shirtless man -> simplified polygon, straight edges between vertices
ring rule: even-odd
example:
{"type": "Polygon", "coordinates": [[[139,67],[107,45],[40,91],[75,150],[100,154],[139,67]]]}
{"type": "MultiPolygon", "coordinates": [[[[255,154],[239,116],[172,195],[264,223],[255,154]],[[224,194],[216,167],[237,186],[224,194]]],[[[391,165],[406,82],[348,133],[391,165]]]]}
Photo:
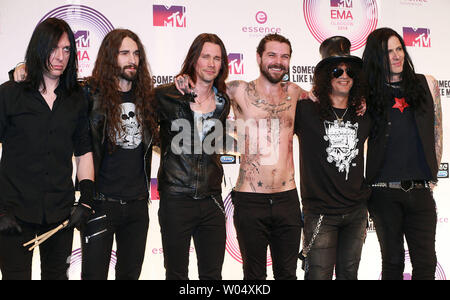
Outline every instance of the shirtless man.
{"type": "MultiPolygon", "coordinates": [[[[240,147],[241,161],[239,176],[232,197],[235,210],[234,221],[243,261],[244,279],[251,280],[262,280],[266,278],[267,246],[270,246],[273,264],[274,279],[296,279],[297,257],[299,250],[302,223],[300,204],[294,178],[293,145],[294,123],[297,99],[307,98],[308,93],[295,84],[282,81],[288,71],[292,51],[290,41],[281,35],[269,34],[262,39],[257,49],[257,59],[260,69],[260,76],[251,82],[235,81],[227,83],[227,93],[231,101],[236,119],[239,140],[244,146],[240,147]]],[[[178,87],[187,85],[184,78],[176,78],[178,87]]]]}

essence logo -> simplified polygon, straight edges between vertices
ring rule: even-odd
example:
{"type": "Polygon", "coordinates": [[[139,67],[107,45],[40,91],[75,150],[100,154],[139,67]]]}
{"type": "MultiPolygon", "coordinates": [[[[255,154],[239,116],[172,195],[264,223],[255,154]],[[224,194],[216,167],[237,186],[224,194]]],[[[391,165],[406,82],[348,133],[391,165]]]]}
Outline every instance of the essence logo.
{"type": "Polygon", "coordinates": [[[256,16],[256,20],[259,24],[263,24],[267,22],[268,17],[266,13],[264,11],[261,11],[257,12],[256,16]]]}
{"type": "Polygon", "coordinates": [[[186,28],[186,8],[183,6],[172,6],[168,7],[164,5],[153,5],[153,26],[163,27],[167,27],[186,28]]]}
{"type": "Polygon", "coordinates": [[[351,41],[352,51],[362,48],[365,45],[367,37],[373,30],[377,28],[378,18],[378,9],[376,0],[362,0],[358,1],[348,0],[331,0],[327,1],[303,0],[303,13],[307,27],[316,40],[320,43],[330,36],[339,35],[345,36],[351,41]]]}
{"type": "Polygon", "coordinates": [[[239,53],[229,53],[228,58],[229,73],[235,75],[243,75],[244,73],[244,67],[243,58],[243,54],[239,53]]]}
{"type": "Polygon", "coordinates": [[[114,28],[110,21],[98,11],[87,6],[81,5],[63,5],[65,6],[58,7],[46,14],[39,22],[40,23],[44,20],[51,17],[59,18],[64,20],[69,24],[73,31],[76,40],[78,60],[78,69],[80,78],[90,76],[98,49],[103,39],[107,33],[114,29],[114,28]]]}
{"type": "Polygon", "coordinates": [[[268,19],[268,14],[263,11],[258,11],[255,16],[255,19],[258,24],[257,25],[253,25],[243,26],[242,28],[242,32],[246,33],[250,33],[251,38],[252,37],[259,37],[264,36],[268,34],[281,34],[281,28],[277,27],[273,27],[265,25],[267,23],[268,19]]]}
{"type": "Polygon", "coordinates": [[[409,27],[403,27],[403,35],[404,41],[406,46],[417,47],[430,48],[431,44],[430,29],[424,28],[417,28],[417,29],[409,27]]]}

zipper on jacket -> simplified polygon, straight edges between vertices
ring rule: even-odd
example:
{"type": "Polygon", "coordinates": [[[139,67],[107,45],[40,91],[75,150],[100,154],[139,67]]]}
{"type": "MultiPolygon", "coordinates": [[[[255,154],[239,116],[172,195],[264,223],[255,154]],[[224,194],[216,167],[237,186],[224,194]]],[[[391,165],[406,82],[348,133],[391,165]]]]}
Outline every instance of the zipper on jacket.
{"type": "MultiPolygon", "coordinates": [[[[151,147],[153,139],[153,134],[148,146],[146,151],[144,155],[144,171],[146,183],[146,187],[149,194],[148,198],[150,203],[152,202],[151,197],[150,190],[151,186],[149,184],[149,179],[146,168],[146,158],[149,151],[152,147],[151,147]]],[[[151,169],[151,166],[150,167],[151,169]]]]}

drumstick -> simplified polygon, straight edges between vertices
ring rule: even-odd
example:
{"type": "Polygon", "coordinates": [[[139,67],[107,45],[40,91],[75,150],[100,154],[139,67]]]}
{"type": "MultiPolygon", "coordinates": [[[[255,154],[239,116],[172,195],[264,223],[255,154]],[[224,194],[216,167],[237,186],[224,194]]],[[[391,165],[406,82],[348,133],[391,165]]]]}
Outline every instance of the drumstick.
{"type": "Polygon", "coordinates": [[[30,251],[34,250],[33,249],[41,244],[49,238],[55,234],[59,231],[67,226],[69,221],[67,219],[65,222],[61,224],[57,227],[56,228],[49,231],[30,241],[23,245],[24,247],[31,244],[31,243],[35,242],[35,244],[28,250],[30,251]]]}

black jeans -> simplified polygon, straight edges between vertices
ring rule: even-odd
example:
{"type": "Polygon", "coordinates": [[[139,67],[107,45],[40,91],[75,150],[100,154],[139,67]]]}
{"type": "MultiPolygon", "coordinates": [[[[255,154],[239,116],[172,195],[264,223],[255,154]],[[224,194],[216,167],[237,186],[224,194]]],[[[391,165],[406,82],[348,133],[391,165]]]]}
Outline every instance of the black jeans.
{"type": "Polygon", "coordinates": [[[137,200],[123,204],[115,202],[99,201],[94,201],[94,206],[95,214],[91,217],[81,235],[82,239],[82,280],[107,280],[109,269],[114,236],[115,236],[117,249],[117,262],[115,272],[115,280],[138,280],[141,272],[144,259],[149,223],[148,203],[144,200],[137,200]]]}
{"type": "Polygon", "coordinates": [[[243,260],[244,280],[265,280],[267,276],[267,247],[270,247],[271,254],[273,265],[273,270],[274,278],[278,280],[296,280],[297,260],[300,244],[302,223],[300,204],[298,195],[296,189],[290,191],[272,194],[233,192],[232,197],[234,208],[234,222],[240,249],[243,260]]]}
{"type": "Polygon", "coordinates": [[[406,193],[400,189],[378,188],[373,188],[372,196],[369,203],[369,211],[375,226],[381,250],[382,258],[382,279],[387,280],[403,280],[405,254],[404,243],[404,238],[406,238],[411,259],[412,269],[412,279],[426,279],[431,280],[435,278],[435,273],[437,262],[435,247],[435,240],[437,220],[436,208],[434,199],[430,190],[426,188],[418,189],[413,189],[406,193]]]}
{"type": "MultiPolygon", "coordinates": [[[[19,224],[23,230],[21,234],[7,235],[9,234],[0,234],[0,268],[3,280],[32,280],[32,262],[33,252],[27,249],[32,246],[24,247],[21,245],[48,231],[57,227],[61,224],[49,224],[41,225],[22,222],[18,220],[19,224]]],[[[69,267],[68,261],[71,255],[72,251],[73,234],[74,230],[66,228],[58,232],[39,246],[41,266],[41,280],[68,280],[67,271],[69,267]]]]}
{"type": "Polygon", "coordinates": [[[221,280],[222,276],[222,268],[224,260],[226,239],[226,223],[224,205],[221,196],[213,196],[202,199],[195,199],[189,196],[173,195],[161,192],[160,197],[159,219],[161,230],[164,259],[167,280],[188,280],[189,252],[191,240],[193,238],[197,259],[199,280],[221,280]]]}
{"type": "MultiPolygon", "coordinates": [[[[305,260],[305,280],[331,280],[333,276],[333,271],[335,270],[337,280],[357,280],[358,272],[362,249],[365,240],[368,216],[367,208],[364,206],[356,209],[350,213],[341,215],[324,215],[316,237],[305,260]]],[[[313,234],[317,228],[320,215],[315,214],[305,213],[304,220],[305,224],[304,229],[304,250],[310,245],[313,234]]]]}

